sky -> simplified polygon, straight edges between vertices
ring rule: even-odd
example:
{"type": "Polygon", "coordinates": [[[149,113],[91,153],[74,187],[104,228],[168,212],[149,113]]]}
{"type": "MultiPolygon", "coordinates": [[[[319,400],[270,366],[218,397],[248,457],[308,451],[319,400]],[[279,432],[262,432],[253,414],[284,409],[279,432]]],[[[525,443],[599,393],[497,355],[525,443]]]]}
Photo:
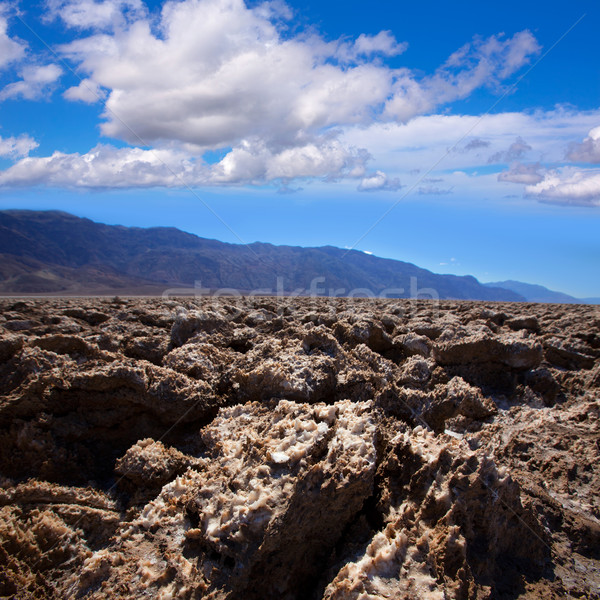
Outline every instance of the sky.
{"type": "Polygon", "coordinates": [[[58,209],[105,223],[132,226],[173,226],[206,237],[234,243],[264,242],[308,246],[335,245],[411,262],[438,273],[471,274],[483,282],[511,279],[539,284],[580,297],[600,297],[600,51],[600,4],[594,1],[488,2],[323,1],[159,0],[0,0],[0,208],[58,209]]]}

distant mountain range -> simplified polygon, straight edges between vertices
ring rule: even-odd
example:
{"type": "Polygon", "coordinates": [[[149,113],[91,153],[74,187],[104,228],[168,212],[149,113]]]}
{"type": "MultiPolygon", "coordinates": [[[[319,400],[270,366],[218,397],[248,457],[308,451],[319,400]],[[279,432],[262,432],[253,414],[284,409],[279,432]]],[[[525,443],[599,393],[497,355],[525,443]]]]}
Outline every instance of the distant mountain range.
{"type": "MultiPolygon", "coordinates": [[[[256,243],[245,245],[231,244],[203,238],[172,228],[141,228],[105,225],[58,211],[0,210],[0,294],[124,294],[158,295],[169,289],[173,293],[190,293],[192,288],[211,290],[229,288],[243,292],[336,295],[385,295],[389,297],[430,297],[433,293],[444,299],[525,301],[532,298],[529,287],[550,292],[544,288],[511,282],[481,285],[474,277],[436,274],[410,263],[377,257],[355,250],[350,251],[330,246],[311,248],[256,243]]],[[[576,301],[562,294],[559,302],[576,301]]]]}
{"type": "Polygon", "coordinates": [[[600,304],[600,298],[589,298],[579,299],[561,292],[550,290],[544,286],[520,282],[511,280],[506,281],[485,283],[483,285],[493,288],[502,288],[511,290],[523,296],[530,302],[543,303],[554,303],[573,304],[577,303],[600,304]]]}

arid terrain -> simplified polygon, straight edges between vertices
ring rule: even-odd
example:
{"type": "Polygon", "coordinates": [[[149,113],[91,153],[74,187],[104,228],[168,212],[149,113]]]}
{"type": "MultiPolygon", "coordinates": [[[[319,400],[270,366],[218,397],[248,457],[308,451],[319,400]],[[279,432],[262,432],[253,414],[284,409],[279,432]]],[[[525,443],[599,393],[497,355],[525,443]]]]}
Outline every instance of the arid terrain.
{"type": "Polygon", "coordinates": [[[600,313],[597,306],[512,303],[304,298],[156,299],[0,299],[0,598],[300,599],[333,600],[507,598],[600,598],[600,313]]]}

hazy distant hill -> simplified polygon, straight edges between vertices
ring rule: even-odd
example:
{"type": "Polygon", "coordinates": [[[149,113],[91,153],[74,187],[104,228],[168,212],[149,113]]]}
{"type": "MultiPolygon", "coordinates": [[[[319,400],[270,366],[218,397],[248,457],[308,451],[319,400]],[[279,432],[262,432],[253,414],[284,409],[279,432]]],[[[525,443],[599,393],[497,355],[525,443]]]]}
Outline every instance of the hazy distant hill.
{"type": "Polygon", "coordinates": [[[105,225],[58,211],[0,211],[0,293],[141,293],[156,294],[167,288],[192,285],[199,280],[203,288],[276,291],[279,277],[286,293],[301,290],[308,294],[313,278],[324,277],[318,284],[324,294],[336,289],[339,296],[361,287],[378,295],[386,288],[405,288],[402,297],[411,297],[411,279],[418,289],[432,288],[443,298],[520,301],[525,299],[518,292],[481,285],[474,277],[435,274],[412,264],[332,247],[307,248],[256,243],[245,245],[232,244],[201,238],[174,228],[141,228],[105,225]]]}
{"type": "Polygon", "coordinates": [[[583,299],[579,299],[561,292],[550,290],[544,286],[520,282],[511,280],[487,283],[483,285],[495,288],[499,287],[513,291],[521,295],[531,302],[548,303],[561,303],[565,304],[582,303],[588,303],[593,304],[597,303],[600,299],[591,298],[583,299]]]}

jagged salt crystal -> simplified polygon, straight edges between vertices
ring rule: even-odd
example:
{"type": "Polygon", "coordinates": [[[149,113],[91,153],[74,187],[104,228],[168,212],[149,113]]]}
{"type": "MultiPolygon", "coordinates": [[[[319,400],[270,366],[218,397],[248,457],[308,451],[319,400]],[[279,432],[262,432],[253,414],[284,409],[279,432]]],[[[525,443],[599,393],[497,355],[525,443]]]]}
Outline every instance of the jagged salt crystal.
{"type": "Polygon", "coordinates": [[[456,439],[461,440],[462,440],[464,436],[461,434],[457,432],[455,432],[449,429],[445,429],[444,432],[445,434],[450,436],[456,439]]]}
{"type": "Polygon", "coordinates": [[[290,457],[286,454],[287,453],[274,451],[270,453],[271,461],[278,464],[282,464],[288,462],[290,457]]]}

